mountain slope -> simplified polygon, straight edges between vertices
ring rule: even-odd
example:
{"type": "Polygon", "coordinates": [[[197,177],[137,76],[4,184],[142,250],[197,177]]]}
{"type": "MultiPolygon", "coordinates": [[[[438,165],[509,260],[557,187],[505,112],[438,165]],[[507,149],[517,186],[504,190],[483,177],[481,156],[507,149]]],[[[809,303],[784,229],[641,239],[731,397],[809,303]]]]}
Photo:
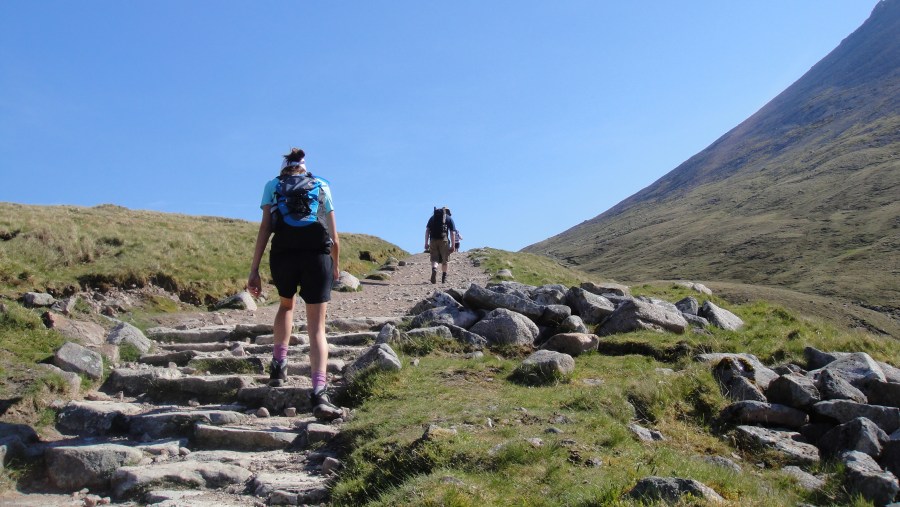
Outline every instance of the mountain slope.
{"type": "Polygon", "coordinates": [[[752,116],[656,182],[596,217],[524,250],[549,255],[605,276],[627,281],[676,276],[687,278],[727,280],[789,287],[801,291],[841,296],[892,312],[900,311],[900,158],[900,36],[900,0],[880,1],[867,21],[805,75],[752,116]]]}

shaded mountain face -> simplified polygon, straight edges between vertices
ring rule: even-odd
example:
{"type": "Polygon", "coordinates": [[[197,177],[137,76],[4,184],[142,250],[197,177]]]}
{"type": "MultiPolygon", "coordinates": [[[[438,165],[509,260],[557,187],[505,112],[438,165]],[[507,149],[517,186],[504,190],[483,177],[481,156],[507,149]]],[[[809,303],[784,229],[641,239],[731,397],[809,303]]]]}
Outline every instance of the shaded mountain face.
{"type": "Polygon", "coordinates": [[[605,277],[629,281],[676,277],[724,280],[789,287],[802,291],[843,297],[900,314],[900,35],[900,0],[882,0],[867,21],[805,75],[752,116],[656,182],[596,217],[524,250],[549,255],[605,277]]]}

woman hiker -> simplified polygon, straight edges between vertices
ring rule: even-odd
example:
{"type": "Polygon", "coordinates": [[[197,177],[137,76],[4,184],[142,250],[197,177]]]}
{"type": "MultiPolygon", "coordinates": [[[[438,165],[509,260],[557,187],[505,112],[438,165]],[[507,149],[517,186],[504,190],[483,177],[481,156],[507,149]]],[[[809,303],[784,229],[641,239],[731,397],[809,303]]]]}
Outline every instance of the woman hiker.
{"type": "Polygon", "coordinates": [[[262,216],[247,284],[248,291],[255,297],[259,296],[261,289],[259,266],[270,237],[274,233],[269,259],[271,274],[281,300],[275,317],[273,358],[270,367],[270,387],[280,387],[286,382],[288,366],[287,355],[293,323],[295,296],[299,284],[299,294],[306,306],[307,328],[310,344],[309,358],[311,367],[312,387],[310,398],[314,416],[320,419],[333,419],[342,416],[341,410],[330,402],[326,389],[326,373],[328,350],[325,327],[327,304],[331,297],[332,284],[339,278],[339,242],[329,184],[325,179],[314,176],[306,170],[304,150],[294,148],[284,158],[280,175],[266,184],[261,202],[262,216]]]}

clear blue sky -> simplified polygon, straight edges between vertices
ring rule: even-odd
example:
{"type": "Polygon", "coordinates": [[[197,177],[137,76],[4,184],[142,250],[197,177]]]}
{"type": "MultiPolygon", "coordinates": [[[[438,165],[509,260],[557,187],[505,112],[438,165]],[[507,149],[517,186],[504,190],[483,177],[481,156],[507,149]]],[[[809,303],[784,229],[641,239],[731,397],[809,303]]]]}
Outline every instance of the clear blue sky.
{"type": "Polygon", "coordinates": [[[760,108],[820,60],[869,16],[876,0],[640,1],[317,1],[72,1],[4,0],[0,10],[0,201],[34,204],[121,205],[129,208],[260,220],[259,201],[265,181],[276,175],[282,155],[293,145],[305,149],[310,170],[332,181],[339,231],[377,235],[413,252],[422,249],[425,222],[434,205],[448,205],[465,238],[464,249],[486,245],[515,251],[593,217],[659,178],[760,108]]]}

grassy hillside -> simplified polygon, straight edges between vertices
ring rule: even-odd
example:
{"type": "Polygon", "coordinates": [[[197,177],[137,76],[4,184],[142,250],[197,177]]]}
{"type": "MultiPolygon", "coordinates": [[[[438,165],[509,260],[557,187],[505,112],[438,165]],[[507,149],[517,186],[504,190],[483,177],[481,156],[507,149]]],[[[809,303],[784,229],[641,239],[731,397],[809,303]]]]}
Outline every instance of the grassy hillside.
{"type": "Polygon", "coordinates": [[[900,316],[900,269],[896,253],[900,247],[900,42],[900,0],[879,3],[869,20],[803,77],[750,118],[661,179],[597,217],[542,242],[526,248],[528,252],[546,254],[591,272],[630,281],[665,278],[695,278],[784,287],[858,302],[889,315],[900,316]]]}
{"type": "MultiPolygon", "coordinates": [[[[77,288],[112,286],[126,287],[153,284],[181,294],[183,300],[202,301],[212,298],[218,299],[243,287],[249,270],[258,224],[241,220],[131,210],[117,206],[105,205],[89,208],[70,206],[33,206],[0,202],[0,292],[11,295],[33,290],[63,292],[77,288]]],[[[341,268],[357,275],[367,272],[388,257],[407,255],[402,249],[373,236],[342,233],[341,268]],[[368,257],[375,261],[360,260],[361,252],[369,252],[368,257]]],[[[269,279],[267,262],[263,262],[261,273],[264,280],[269,279]]]]}

